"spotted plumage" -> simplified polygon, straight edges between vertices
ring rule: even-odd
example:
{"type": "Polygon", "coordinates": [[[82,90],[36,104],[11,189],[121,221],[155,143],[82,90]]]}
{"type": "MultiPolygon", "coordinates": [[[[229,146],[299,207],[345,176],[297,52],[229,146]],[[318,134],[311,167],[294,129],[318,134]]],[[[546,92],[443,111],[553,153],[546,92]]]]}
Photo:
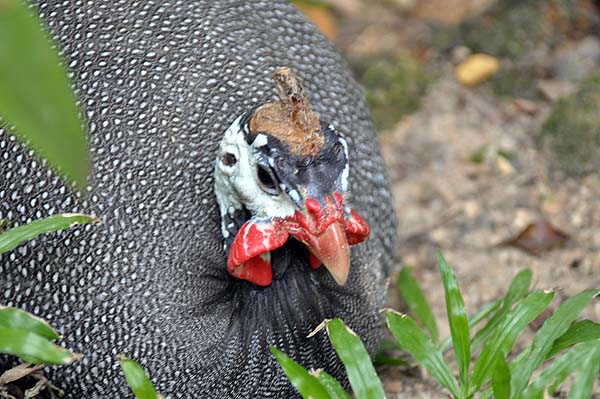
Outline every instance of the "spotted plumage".
{"type": "MultiPolygon", "coordinates": [[[[85,355],[80,363],[48,370],[52,380],[67,392],[67,398],[130,398],[115,357],[121,352],[139,361],[149,372],[158,389],[173,398],[276,398],[293,398],[293,390],[266,348],[274,344],[308,367],[322,367],[338,376],[342,369],[323,334],[305,338],[324,317],[341,316],[373,349],[378,336],[379,315],[385,292],[385,279],[393,250],[395,227],[388,184],[361,92],[331,45],[290,5],[283,1],[190,1],[77,0],[35,2],[34,8],[48,25],[68,67],[89,128],[92,170],[85,196],[73,191],[7,131],[0,129],[0,219],[8,219],[8,228],[59,212],[81,212],[95,214],[105,222],[43,236],[0,257],[0,304],[21,307],[49,320],[64,335],[64,345],[85,355]],[[280,66],[290,66],[302,79],[314,111],[348,141],[350,202],[372,228],[369,240],[353,248],[348,282],[340,288],[323,268],[307,271],[305,246],[298,242],[271,253],[271,262],[287,266],[273,271],[273,283],[263,288],[229,275],[219,208],[213,192],[215,160],[221,139],[237,117],[278,97],[270,76],[280,66]]],[[[230,224],[248,217],[233,212],[230,224]]]]}

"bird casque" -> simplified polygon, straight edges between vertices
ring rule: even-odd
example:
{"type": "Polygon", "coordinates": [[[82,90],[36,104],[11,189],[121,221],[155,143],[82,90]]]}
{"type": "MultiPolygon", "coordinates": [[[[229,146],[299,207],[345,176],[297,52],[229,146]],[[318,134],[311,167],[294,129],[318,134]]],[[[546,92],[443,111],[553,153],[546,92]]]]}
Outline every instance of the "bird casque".
{"type": "MultiPolygon", "coordinates": [[[[339,377],[344,371],[324,333],[306,337],[324,318],[341,317],[373,351],[379,338],[381,309],[393,253],[396,226],[389,186],[363,96],[336,51],[294,7],[283,1],[92,1],[38,1],[31,5],[47,25],[67,65],[88,126],[92,168],[86,193],[77,193],[5,129],[0,128],[0,219],[8,219],[8,228],[56,213],[86,213],[98,216],[103,222],[42,236],[0,257],[0,305],[20,307],[48,320],[62,333],[64,345],[85,356],[71,366],[48,368],[49,379],[65,391],[67,398],[131,398],[115,358],[120,353],[134,358],[148,371],[158,390],[172,398],[290,398],[298,396],[267,349],[272,344],[308,368],[322,368],[339,377]]],[[[15,361],[0,357],[0,371],[15,361]]]]}

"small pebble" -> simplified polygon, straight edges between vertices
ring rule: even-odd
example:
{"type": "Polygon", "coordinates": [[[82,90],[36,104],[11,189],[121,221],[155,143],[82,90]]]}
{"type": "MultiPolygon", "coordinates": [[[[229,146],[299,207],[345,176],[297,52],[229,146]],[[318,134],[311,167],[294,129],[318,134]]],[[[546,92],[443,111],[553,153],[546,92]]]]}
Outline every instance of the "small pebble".
{"type": "Polygon", "coordinates": [[[485,81],[495,74],[500,69],[500,63],[498,59],[489,55],[478,53],[472,55],[469,57],[455,68],[455,74],[456,78],[462,85],[472,87],[470,86],[475,86],[485,81]]]}

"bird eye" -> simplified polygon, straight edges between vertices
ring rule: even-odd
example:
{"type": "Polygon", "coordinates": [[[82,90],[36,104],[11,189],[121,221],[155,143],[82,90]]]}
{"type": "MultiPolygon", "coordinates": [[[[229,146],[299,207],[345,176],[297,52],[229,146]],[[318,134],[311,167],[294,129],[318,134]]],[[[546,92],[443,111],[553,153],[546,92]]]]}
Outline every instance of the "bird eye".
{"type": "Polygon", "coordinates": [[[226,166],[232,166],[236,164],[237,161],[236,156],[230,153],[225,153],[222,158],[222,163],[226,166]]]}
{"type": "Polygon", "coordinates": [[[276,183],[271,173],[263,166],[259,165],[257,168],[257,177],[262,188],[265,192],[269,194],[274,195],[278,194],[278,191],[276,183]]]}

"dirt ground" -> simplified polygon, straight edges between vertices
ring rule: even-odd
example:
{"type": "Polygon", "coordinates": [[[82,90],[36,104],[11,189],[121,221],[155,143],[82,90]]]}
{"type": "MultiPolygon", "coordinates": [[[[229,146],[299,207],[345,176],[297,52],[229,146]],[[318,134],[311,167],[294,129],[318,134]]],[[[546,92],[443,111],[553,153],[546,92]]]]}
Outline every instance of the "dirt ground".
{"type": "MultiPolygon", "coordinates": [[[[456,272],[469,314],[503,295],[515,273],[524,268],[532,268],[534,288],[559,289],[550,309],[555,309],[561,301],[585,288],[600,288],[600,179],[594,154],[600,154],[600,116],[595,114],[600,104],[600,89],[594,85],[595,106],[586,114],[557,114],[567,109],[588,110],[577,102],[586,79],[600,67],[600,35],[597,23],[600,12],[592,2],[561,2],[458,0],[391,1],[333,0],[312,19],[341,47],[364,87],[380,132],[383,154],[391,175],[399,222],[399,264],[412,267],[434,310],[443,337],[448,335],[444,298],[435,252],[439,248],[456,272]],[[519,249],[499,244],[516,237],[531,223],[545,220],[571,238],[562,246],[533,255],[519,249]],[[498,59],[501,69],[484,83],[467,88],[456,80],[455,67],[475,52],[484,52],[498,59]],[[582,147],[553,144],[544,138],[555,133],[548,119],[573,122],[557,129],[571,139],[581,129],[594,137],[590,144],[581,139],[582,147]],[[396,118],[378,118],[378,106],[396,118]],[[519,26],[519,18],[530,12],[541,20],[523,17],[525,26],[519,26]],[[593,121],[582,126],[581,120],[593,121]],[[526,34],[517,36],[520,28],[526,34]],[[384,92],[397,89],[398,93],[384,92]]],[[[384,366],[380,371],[389,398],[446,398],[446,394],[418,370],[384,366]]],[[[582,316],[600,322],[600,300],[587,307],[582,316]]],[[[530,340],[541,323],[532,323],[518,344],[522,346],[530,340]]],[[[392,277],[389,306],[402,309],[392,277]]]]}
{"type": "MultiPolygon", "coordinates": [[[[448,335],[443,291],[435,257],[435,250],[440,248],[457,275],[468,311],[474,312],[505,293],[512,277],[523,268],[533,269],[535,288],[559,288],[553,308],[565,298],[587,288],[600,287],[600,201],[600,176],[592,175],[585,178],[553,178],[545,159],[535,147],[529,129],[539,123],[539,117],[524,115],[509,104],[502,104],[485,92],[475,93],[461,87],[450,78],[442,78],[429,92],[420,111],[404,119],[391,134],[382,137],[384,155],[392,175],[397,210],[400,218],[400,263],[412,267],[432,306],[441,329],[441,336],[448,335]],[[501,242],[517,234],[530,223],[545,218],[571,235],[571,241],[563,247],[535,257],[515,248],[496,246],[501,242]],[[493,158],[480,165],[473,165],[469,160],[470,153],[485,145],[498,146],[514,151],[516,167],[502,166],[493,158]]],[[[408,394],[402,386],[395,388],[392,374],[387,390],[397,398],[434,397],[431,392],[408,394]]],[[[600,302],[596,301],[582,316],[600,321],[600,302]]],[[[393,307],[400,307],[393,286],[388,300],[393,307]]]]}

